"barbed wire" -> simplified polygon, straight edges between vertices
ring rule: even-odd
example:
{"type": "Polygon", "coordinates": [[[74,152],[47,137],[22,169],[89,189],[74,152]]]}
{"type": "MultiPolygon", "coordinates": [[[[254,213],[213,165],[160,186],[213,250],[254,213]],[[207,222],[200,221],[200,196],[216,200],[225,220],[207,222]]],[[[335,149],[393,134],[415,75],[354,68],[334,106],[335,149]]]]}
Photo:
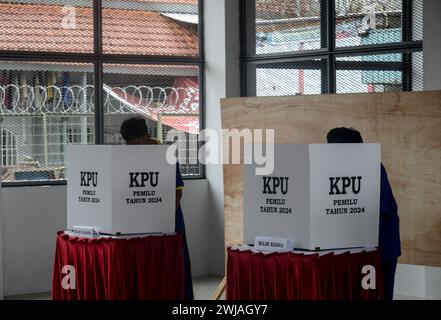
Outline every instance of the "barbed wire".
{"type": "MultiPolygon", "coordinates": [[[[20,115],[46,113],[78,114],[93,113],[95,106],[95,89],[93,85],[82,86],[76,85],[62,87],[53,85],[45,86],[37,86],[8,84],[0,87],[0,115],[15,114],[20,115]]],[[[167,112],[181,114],[199,112],[199,89],[195,87],[161,87],[139,86],[111,87],[104,84],[104,111],[111,114],[118,113],[133,113],[137,109],[143,113],[151,114],[167,112]]]]}

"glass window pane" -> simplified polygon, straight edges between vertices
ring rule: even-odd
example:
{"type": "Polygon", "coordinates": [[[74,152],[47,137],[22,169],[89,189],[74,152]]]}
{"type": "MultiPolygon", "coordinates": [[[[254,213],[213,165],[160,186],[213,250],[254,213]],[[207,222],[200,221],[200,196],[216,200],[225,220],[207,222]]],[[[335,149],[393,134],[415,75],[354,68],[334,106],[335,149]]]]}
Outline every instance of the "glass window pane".
{"type": "Polygon", "coordinates": [[[104,103],[105,121],[104,125],[105,143],[110,144],[119,144],[123,143],[120,133],[120,126],[124,120],[133,116],[141,116],[145,118],[151,136],[163,143],[167,143],[167,134],[175,134],[178,150],[178,160],[180,164],[182,176],[198,176],[202,174],[200,165],[197,158],[197,151],[199,131],[199,67],[195,65],[171,65],[161,64],[139,65],[105,64],[104,69],[104,103]]]}
{"type": "Polygon", "coordinates": [[[318,60],[308,61],[286,63],[278,63],[259,65],[248,65],[246,74],[247,76],[247,83],[249,84],[247,96],[277,96],[300,95],[318,94],[322,93],[322,61],[318,60]]]}
{"type": "Polygon", "coordinates": [[[345,0],[336,0],[336,47],[382,44],[387,43],[402,42],[402,0],[379,1],[373,0],[357,0],[353,1],[345,0]]]}
{"type": "Polygon", "coordinates": [[[51,52],[76,52],[89,53],[93,52],[93,19],[92,0],[72,0],[68,1],[54,0],[35,0],[23,1],[25,0],[6,1],[0,0],[0,20],[2,25],[0,35],[0,50],[36,51],[51,52]]]}
{"type": "Polygon", "coordinates": [[[141,1],[137,0],[108,0],[103,2],[103,52],[111,54],[163,55],[174,56],[199,56],[198,33],[198,0],[173,0],[159,1],[145,0],[141,1]]]}
{"type": "Polygon", "coordinates": [[[246,9],[248,22],[246,30],[247,36],[247,52],[250,54],[259,54],[282,53],[287,52],[318,49],[321,48],[321,32],[320,11],[321,9],[320,0],[282,0],[278,1],[270,0],[255,0],[255,2],[249,1],[247,5],[251,4],[255,7],[246,9]]]}
{"type": "Polygon", "coordinates": [[[17,62],[0,61],[0,112],[2,133],[3,155],[2,181],[59,180],[65,177],[66,144],[72,142],[85,144],[94,142],[94,104],[93,65],[82,63],[17,62]],[[74,142],[72,136],[76,137],[74,142]]]}
{"type": "Polygon", "coordinates": [[[395,53],[393,54],[369,55],[365,55],[346,57],[338,57],[336,60],[336,93],[357,93],[380,92],[397,92],[402,91],[402,72],[403,66],[401,53],[395,53]]]}

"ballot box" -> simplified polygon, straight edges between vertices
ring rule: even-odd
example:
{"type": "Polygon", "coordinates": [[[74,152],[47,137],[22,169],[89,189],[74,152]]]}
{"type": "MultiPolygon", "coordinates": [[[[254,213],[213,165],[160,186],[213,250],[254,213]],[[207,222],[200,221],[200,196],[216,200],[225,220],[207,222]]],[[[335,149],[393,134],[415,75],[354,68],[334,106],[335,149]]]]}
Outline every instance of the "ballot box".
{"type": "MultiPolygon", "coordinates": [[[[265,146],[245,145],[244,152],[244,159],[252,159],[248,164],[244,164],[243,182],[244,195],[243,199],[244,217],[244,239],[246,244],[253,244],[256,238],[263,239],[287,239],[295,249],[317,250],[361,247],[371,248],[378,246],[380,191],[380,144],[281,144],[274,146],[273,171],[264,175],[258,175],[255,170],[263,165],[257,165],[255,150],[265,150],[265,146]]],[[[266,162],[270,161],[271,154],[266,153],[266,162]]],[[[270,245],[272,241],[266,241],[262,244],[270,245]]],[[[276,247],[281,241],[274,241],[276,247]]]]}
{"type": "Polygon", "coordinates": [[[166,233],[175,232],[176,165],[166,159],[168,146],[156,145],[69,145],[67,160],[67,229],[78,227],[91,227],[100,233],[113,234],[166,233]]]}

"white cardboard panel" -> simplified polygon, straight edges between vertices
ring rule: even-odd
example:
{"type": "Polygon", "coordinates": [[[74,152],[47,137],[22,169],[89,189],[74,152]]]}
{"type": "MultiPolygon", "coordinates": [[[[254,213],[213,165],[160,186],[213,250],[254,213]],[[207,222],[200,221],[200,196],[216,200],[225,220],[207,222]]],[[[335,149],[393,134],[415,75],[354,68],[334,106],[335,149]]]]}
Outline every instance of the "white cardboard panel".
{"type": "Polygon", "coordinates": [[[107,233],[112,229],[111,185],[112,187],[111,170],[111,146],[101,145],[68,145],[67,162],[67,227],[71,228],[74,226],[86,226],[95,227],[97,231],[107,233]],[[97,187],[93,186],[92,181],[87,181],[90,187],[82,186],[81,172],[92,172],[96,173],[97,187]],[[80,197],[97,198],[99,202],[92,203],[83,201],[80,197]],[[85,195],[84,192],[95,192],[94,196],[85,195]]]}
{"type": "Polygon", "coordinates": [[[166,162],[167,146],[140,145],[109,145],[105,146],[89,145],[70,145],[68,149],[68,172],[67,227],[71,229],[74,225],[95,227],[98,232],[114,234],[119,232],[123,234],[144,233],[167,233],[174,232],[175,207],[176,166],[166,162]]]}
{"type": "MultiPolygon", "coordinates": [[[[252,164],[244,164],[244,239],[247,244],[254,243],[255,236],[283,237],[288,239],[293,243],[294,247],[300,247],[309,241],[309,178],[308,145],[274,145],[274,170],[272,174],[268,176],[256,176],[255,171],[256,165],[252,164]],[[264,178],[278,179],[288,178],[288,191],[283,195],[279,187],[276,194],[265,194],[264,178]],[[262,208],[268,207],[274,208],[278,211],[286,210],[286,213],[274,213],[262,212],[262,208]],[[267,202],[274,200],[285,200],[285,205],[272,205],[267,202]]],[[[246,145],[244,153],[252,152],[251,145],[246,145]]],[[[272,190],[274,181],[269,182],[272,190]]]]}
{"type": "Polygon", "coordinates": [[[372,248],[378,246],[380,183],[380,144],[312,144],[309,150],[310,154],[311,210],[311,249],[318,247],[325,249],[360,247],[372,248]],[[337,188],[332,189],[334,194],[330,196],[330,177],[341,180],[334,184],[337,188]],[[351,186],[345,189],[343,195],[343,177],[351,179],[351,186]],[[358,191],[359,182],[360,186],[358,194],[352,191],[358,191]],[[342,194],[336,194],[338,190],[342,194]]]}
{"type": "MultiPolygon", "coordinates": [[[[113,183],[112,196],[112,208],[113,214],[112,229],[112,233],[119,232],[119,230],[130,230],[130,233],[157,232],[172,233],[175,229],[175,208],[176,186],[176,166],[166,162],[166,153],[168,146],[156,146],[152,145],[139,147],[135,146],[125,145],[112,150],[112,179],[113,183]],[[130,172],[135,173],[144,171],[151,173],[148,177],[144,187],[137,187],[135,183],[130,189],[129,176],[130,172]],[[127,203],[127,199],[144,199],[149,200],[144,203],[127,203]],[[151,196],[135,196],[133,192],[151,192],[151,196]]],[[[140,175],[137,180],[141,183],[143,177],[140,175]]]]}
{"type": "MultiPolygon", "coordinates": [[[[274,172],[268,176],[257,176],[255,172],[256,164],[244,164],[244,239],[246,243],[253,243],[255,236],[283,237],[293,242],[295,248],[313,250],[317,248],[328,249],[363,247],[371,248],[377,246],[378,242],[380,181],[380,146],[376,144],[334,144],[296,145],[275,145],[275,159],[274,172]],[[279,186],[276,194],[265,193],[265,183],[268,178],[288,181],[285,195],[279,186]],[[273,199],[285,200],[283,204],[267,204],[273,199]],[[342,184],[343,180],[347,185],[343,193],[342,184]],[[273,207],[263,211],[262,207],[273,207]],[[331,178],[334,186],[331,191],[331,178]]],[[[245,154],[251,152],[251,147],[246,145],[245,154]]]]}

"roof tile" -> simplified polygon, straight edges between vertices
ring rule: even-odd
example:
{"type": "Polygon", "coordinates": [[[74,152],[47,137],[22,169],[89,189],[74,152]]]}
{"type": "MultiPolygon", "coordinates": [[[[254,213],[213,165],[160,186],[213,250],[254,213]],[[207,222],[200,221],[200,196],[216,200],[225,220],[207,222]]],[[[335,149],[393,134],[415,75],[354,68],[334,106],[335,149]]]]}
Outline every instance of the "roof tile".
{"type": "MultiPolygon", "coordinates": [[[[2,27],[0,31],[0,49],[5,50],[45,51],[62,52],[74,52],[89,53],[93,51],[93,30],[92,9],[76,7],[76,29],[63,29],[62,22],[64,14],[61,6],[0,3],[0,21],[2,21],[2,27]]],[[[197,32],[192,27],[163,16],[158,12],[141,11],[137,10],[103,9],[103,49],[104,53],[121,54],[198,56],[198,39],[197,32]]],[[[176,3],[180,1],[190,2],[195,0],[172,0],[176,3]]]]}

